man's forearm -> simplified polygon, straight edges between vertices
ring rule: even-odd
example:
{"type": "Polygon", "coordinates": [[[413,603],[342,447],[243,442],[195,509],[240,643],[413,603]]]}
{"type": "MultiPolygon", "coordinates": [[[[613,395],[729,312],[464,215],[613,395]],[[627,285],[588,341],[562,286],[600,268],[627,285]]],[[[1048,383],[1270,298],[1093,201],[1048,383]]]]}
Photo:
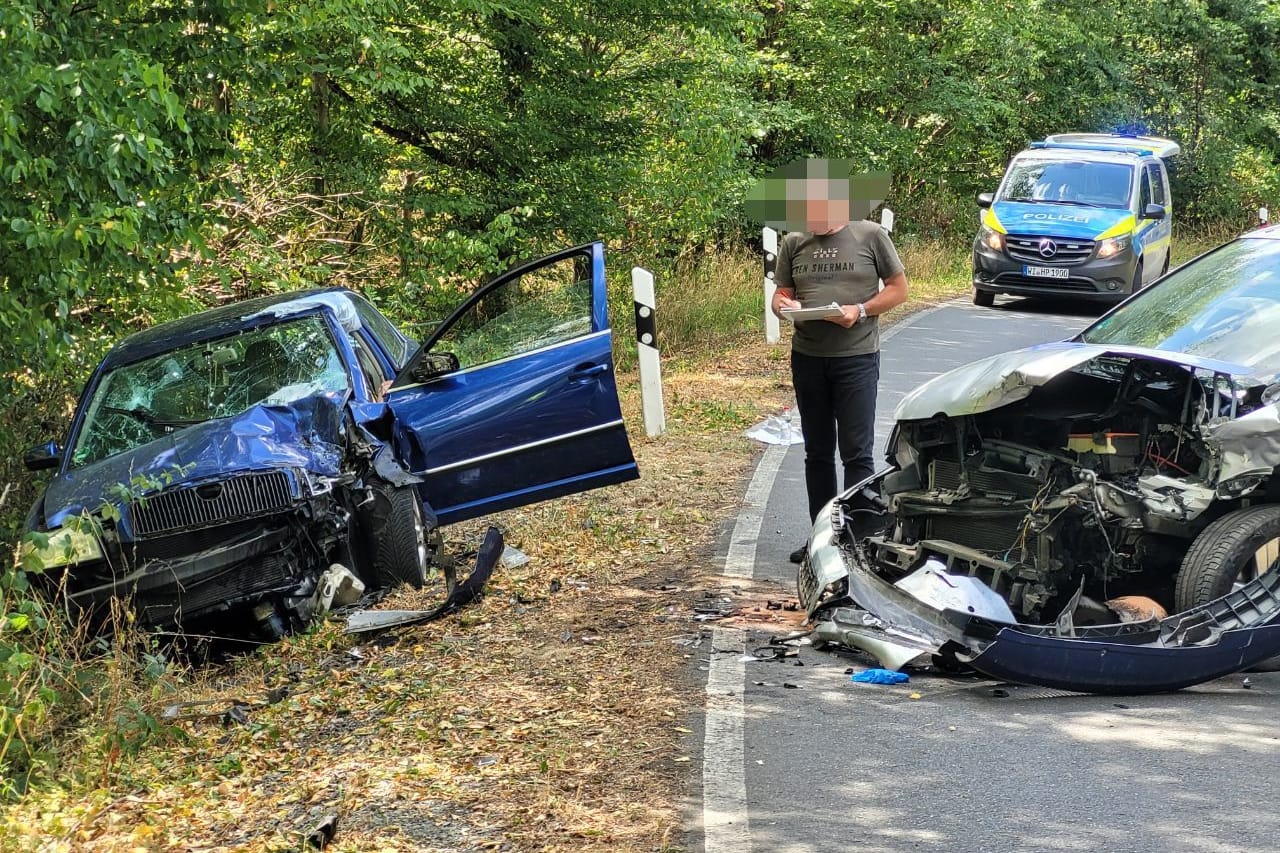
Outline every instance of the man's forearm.
{"type": "Polygon", "coordinates": [[[893,308],[904,303],[907,299],[908,288],[905,274],[900,274],[886,281],[884,289],[863,304],[869,316],[876,316],[887,312],[893,308]]]}

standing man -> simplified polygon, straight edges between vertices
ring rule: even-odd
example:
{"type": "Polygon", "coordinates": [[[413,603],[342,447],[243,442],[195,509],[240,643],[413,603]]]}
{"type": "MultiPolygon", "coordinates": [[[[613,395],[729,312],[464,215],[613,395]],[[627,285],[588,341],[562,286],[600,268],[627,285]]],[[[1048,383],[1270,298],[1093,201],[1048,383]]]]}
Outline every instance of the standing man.
{"type": "MultiPolygon", "coordinates": [[[[850,221],[850,180],[805,178],[803,197],[807,231],[791,231],[781,241],[775,275],[776,291],[771,309],[780,316],[781,309],[839,304],[841,314],[825,319],[796,322],[792,345],[792,376],[805,446],[805,475],[810,521],[837,492],[835,453],[838,447],[846,489],[873,474],[873,445],[879,366],[878,316],[906,301],[908,288],[904,267],[886,231],[869,220],[850,221]]],[[[793,563],[803,562],[807,546],[803,545],[789,556],[793,563]]]]}

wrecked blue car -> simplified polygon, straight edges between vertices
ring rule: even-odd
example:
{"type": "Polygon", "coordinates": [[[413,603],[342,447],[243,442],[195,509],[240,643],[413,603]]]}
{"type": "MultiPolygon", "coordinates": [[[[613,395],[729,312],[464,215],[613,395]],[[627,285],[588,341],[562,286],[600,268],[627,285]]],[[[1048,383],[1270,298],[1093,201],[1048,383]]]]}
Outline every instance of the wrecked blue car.
{"type": "Polygon", "coordinates": [[[135,334],[113,347],[89,379],[65,439],[28,450],[27,467],[57,470],[29,517],[31,536],[22,556],[68,604],[101,626],[124,606],[142,626],[161,630],[274,640],[307,624],[321,607],[318,587],[335,563],[372,588],[425,583],[439,544],[438,526],[638,477],[618,404],[606,307],[603,245],[596,243],[565,250],[504,273],[472,294],[418,346],[362,297],[343,288],[283,294],[231,304],[135,334]]]}

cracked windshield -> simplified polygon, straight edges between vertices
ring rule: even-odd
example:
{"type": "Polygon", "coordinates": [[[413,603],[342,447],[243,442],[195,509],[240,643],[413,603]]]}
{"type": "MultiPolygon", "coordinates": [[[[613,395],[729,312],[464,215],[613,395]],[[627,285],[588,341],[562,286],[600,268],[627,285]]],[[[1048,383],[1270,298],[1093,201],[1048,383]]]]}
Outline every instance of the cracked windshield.
{"type": "Polygon", "coordinates": [[[134,448],[191,425],[238,414],[256,404],[286,404],[318,393],[347,390],[349,380],[324,322],[314,317],[255,329],[234,336],[177,349],[114,370],[103,378],[89,407],[72,458],[72,466],[83,466],[134,448]]]}

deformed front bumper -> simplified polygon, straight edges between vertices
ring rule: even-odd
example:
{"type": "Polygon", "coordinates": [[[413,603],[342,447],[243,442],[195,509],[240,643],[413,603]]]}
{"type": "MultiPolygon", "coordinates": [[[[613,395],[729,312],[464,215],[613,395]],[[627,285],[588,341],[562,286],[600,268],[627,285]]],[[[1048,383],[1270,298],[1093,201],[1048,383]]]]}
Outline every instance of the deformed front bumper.
{"type": "Polygon", "coordinates": [[[815,636],[868,649],[888,667],[930,650],[964,664],[991,678],[1086,693],[1131,694],[1172,691],[1238,672],[1280,654],[1280,570],[1263,572],[1257,579],[1213,602],[1160,620],[1078,628],[1069,624],[1036,626],[997,622],[955,610],[936,608],[877,575],[860,544],[845,533],[838,497],[816,519],[807,559],[799,566],[797,586],[801,601],[811,619],[819,624],[815,636]],[[903,650],[915,652],[903,659],[903,650]]]}
{"type": "MultiPolygon", "coordinates": [[[[277,521],[218,546],[166,559],[147,560],[138,566],[115,574],[105,565],[92,572],[92,579],[86,578],[87,567],[79,567],[83,585],[66,593],[67,602],[75,609],[88,614],[92,623],[105,623],[117,602],[131,602],[136,619],[145,627],[186,629],[195,623],[276,596],[299,598],[311,594],[322,565],[311,566],[303,555],[307,552],[294,525],[277,521]]],[[[128,565],[127,561],[116,559],[115,564],[128,565]]]]}

